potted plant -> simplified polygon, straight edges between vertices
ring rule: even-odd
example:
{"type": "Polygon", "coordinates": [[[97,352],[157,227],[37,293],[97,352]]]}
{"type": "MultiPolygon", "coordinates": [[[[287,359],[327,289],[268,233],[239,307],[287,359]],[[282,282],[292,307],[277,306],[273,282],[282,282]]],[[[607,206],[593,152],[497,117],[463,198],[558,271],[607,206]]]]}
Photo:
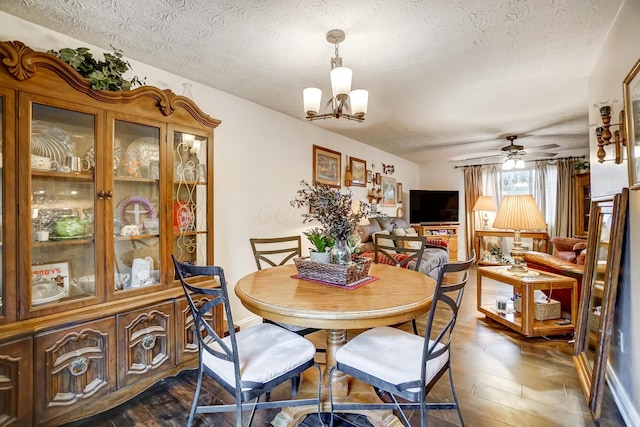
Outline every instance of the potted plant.
{"type": "Polygon", "coordinates": [[[64,48],[59,51],[49,50],[48,53],[59,58],[68,64],[84,77],[91,79],[93,90],[110,90],[115,91],[124,90],[126,91],[137,85],[140,86],[144,85],[144,78],[142,81],[136,76],[128,80],[123,77],[124,73],[130,70],[130,66],[129,62],[124,60],[122,51],[114,48],[114,53],[104,53],[104,59],[100,61],[96,61],[93,56],[86,47],[80,47],[76,49],[64,48]]]}
{"type": "Polygon", "coordinates": [[[580,159],[574,164],[574,168],[575,172],[579,174],[587,172],[589,169],[589,162],[586,161],[582,159],[580,159]]]}
{"type": "Polygon", "coordinates": [[[331,258],[331,253],[329,252],[335,243],[332,237],[328,235],[318,227],[315,227],[303,233],[313,245],[313,248],[310,248],[310,260],[314,262],[325,263],[329,263],[331,258]]]}
{"type": "Polygon", "coordinates": [[[362,202],[354,212],[351,192],[343,193],[327,185],[315,182],[311,184],[303,180],[300,183],[303,188],[298,190],[296,198],[291,201],[291,205],[298,208],[303,207],[309,208],[307,212],[302,213],[304,223],[315,221],[319,222],[323,231],[336,241],[332,249],[332,263],[347,264],[351,262],[351,253],[347,244],[347,240],[354,232],[356,226],[366,214],[367,205],[362,202]]]}

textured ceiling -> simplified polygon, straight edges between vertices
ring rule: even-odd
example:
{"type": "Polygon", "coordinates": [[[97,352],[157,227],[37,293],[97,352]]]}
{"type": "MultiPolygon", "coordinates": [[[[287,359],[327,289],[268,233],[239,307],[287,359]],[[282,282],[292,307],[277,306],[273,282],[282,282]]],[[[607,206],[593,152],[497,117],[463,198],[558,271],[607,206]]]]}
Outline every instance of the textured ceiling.
{"type": "MultiPolygon", "coordinates": [[[[346,1],[240,0],[0,0],[0,10],[110,51],[110,44],[124,51],[125,56],[183,76],[303,120],[302,89],[310,85],[323,88],[323,104],[330,89],[329,62],[335,48],[324,39],[327,31],[335,27],[346,31],[346,39],[339,47],[345,65],[353,69],[353,88],[369,89],[369,110],[364,123],[332,119],[308,124],[322,127],[414,161],[445,159],[456,160],[499,154],[507,134],[516,134],[530,155],[539,147],[553,147],[538,156],[582,154],[588,145],[587,77],[623,0],[350,0],[346,1]]],[[[482,158],[466,161],[480,164],[482,158]]]]}

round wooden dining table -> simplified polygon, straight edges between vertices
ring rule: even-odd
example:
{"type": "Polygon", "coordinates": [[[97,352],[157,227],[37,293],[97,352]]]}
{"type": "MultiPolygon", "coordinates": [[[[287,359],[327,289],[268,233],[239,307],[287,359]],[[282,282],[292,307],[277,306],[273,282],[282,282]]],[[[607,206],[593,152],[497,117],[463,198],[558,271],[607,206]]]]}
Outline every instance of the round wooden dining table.
{"type": "MultiPolygon", "coordinates": [[[[272,321],[327,330],[326,359],[323,377],[323,411],[329,411],[328,373],[335,365],[335,353],[346,341],[346,329],[365,329],[378,326],[400,324],[429,312],[436,283],[432,277],[415,271],[383,264],[372,264],[368,275],[375,279],[359,288],[340,287],[293,277],[297,272],[295,265],[286,265],[259,270],[240,279],[235,286],[235,293],[246,308],[257,315],[272,321]]],[[[344,374],[337,372],[332,377],[331,387],[335,399],[354,401],[379,401],[377,396],[367,387],[361,392],[356,389],[362,388],[344,374]]],[[[295,407],[284,409],[271,423],[276,427],[294,426],[303,420],[305,415],[317,411],[317,407],[295,407]]],[[[374,426],[402,426],[401,422],[389,411],[366,411],[366,415],[374,426]]],[[[302,387],[299,392],[302,398],[307,389],[309,394],[314,392],[313,387],[302,387]]]]}

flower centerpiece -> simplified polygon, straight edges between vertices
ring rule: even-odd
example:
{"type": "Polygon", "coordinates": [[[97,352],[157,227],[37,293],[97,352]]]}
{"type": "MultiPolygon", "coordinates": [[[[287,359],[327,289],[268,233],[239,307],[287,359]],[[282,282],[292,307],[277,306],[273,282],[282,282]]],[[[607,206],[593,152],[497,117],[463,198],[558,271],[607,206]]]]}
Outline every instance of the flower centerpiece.
{"type": "Polygon", "coordinates": [[[316,221],[320,223],[322,232],[336,240],[332,250],[332,263],[347,264],[351,262],[351,254],[347,243],[353,234],[357,225],[366,214],[367,205],[362,203],[354,210],[351,192],[343,193],[325,184],[317,183],[310,184],[304,180],[299,183],[303,187],[297,191],[296,198],[290,202],[293,207],[307,207],[309,211],[302,214],[304,223],[316,221]]]}

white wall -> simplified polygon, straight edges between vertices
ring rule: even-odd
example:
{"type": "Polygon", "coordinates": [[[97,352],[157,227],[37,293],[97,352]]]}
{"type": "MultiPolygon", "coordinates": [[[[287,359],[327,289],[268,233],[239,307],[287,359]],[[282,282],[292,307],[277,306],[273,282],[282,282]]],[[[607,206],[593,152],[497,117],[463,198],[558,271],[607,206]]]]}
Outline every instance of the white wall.
{"type": "Polygon", "coordinates": [[[465,210],[466,210],[464,196],[464,174],[462,168],[456,169],[452,163],[445,161],[427,162],[420,165],[419,183],[419,187],[413,187],[410,189],[437,190],[459,190],[459,216],[460,224],[458,228],[458,259],[466,259],[466,251],[465,210]]]}
{"type": "MultiPolygon", "coordinates": [[[[626,235],[621,268],[622,279],[618,286],[614,331],[612,335],[612,346],[609,358],[608,379],[618,405],[628,425],[640,425],[640,286],[640,266],[637,262],[640,257],[640,189],[630,192],[630,199],[626,235]],[[618,338],[622,332],[622,343],[618,338]]],[[[588,98],[590,109],[590,123],[600,123],[599,111],[592,104],[610,99],[619,100],[613,106],[613,118],[617,118],[623,102],[622,83],[626,76],[640,56],[640,24],[640,2],[636,0],[626,0],[622,7],[590,76],[588,98]]],[[[591,185],[593,197],[617,192],[628,185],[627,162],[617,165],[610,161],[598,164],[596,155],[597,143],[592,129],[590,140],[591,185]]],[[[608,148],[606,159],[612,159],[611,148],[608,148]]]]}
{"type": "MultiPolygon", "coordinates": [[[[355,141],[324,130],[303,120],[302,101],[300,107],[300,119],[292,118],[247,101],[130,59],[134,76],[145,77],[148,85],[171,89],[178,94],[182,93],[182,83],[193,83],[192,92],[194,99],[203,111],[223,122],[215,131],[215,200],[215,263],[223,267],[230,286],[240,278],[256,269],[249,242],[249,237],[266,237],[299,234],[310,226],[302,223],[300,213],[289,205],[299,187],[300,180],[312,180],[312,146],[316,144],[343,153],[343,171],[347,155],[366,160],[368,169],[373,161],[377,167],[373,170],[381,173],[381,162],[395,165],[393,177],[402,182],[406,198],[409,189],[418,187],[418,165],[414,163],[355,141]]],[[[68,47],[87,46],[96,55],[102,51],[98,48],[0,12],[0,40],[20,40],[35,50],[43,51],[68,47]]],[[[232,292],[234,322],[238,324],[253,321],[253,314],[244,309],[232,292]]],[[[366,188],[352,187],[355,198],[365,200],[366,188]]],[[[395,215],[396,208],[382,208],[388,215],[395,215]]],[[[291,96],[302,98],[300,93],[292,93],[291,96]]]]}

